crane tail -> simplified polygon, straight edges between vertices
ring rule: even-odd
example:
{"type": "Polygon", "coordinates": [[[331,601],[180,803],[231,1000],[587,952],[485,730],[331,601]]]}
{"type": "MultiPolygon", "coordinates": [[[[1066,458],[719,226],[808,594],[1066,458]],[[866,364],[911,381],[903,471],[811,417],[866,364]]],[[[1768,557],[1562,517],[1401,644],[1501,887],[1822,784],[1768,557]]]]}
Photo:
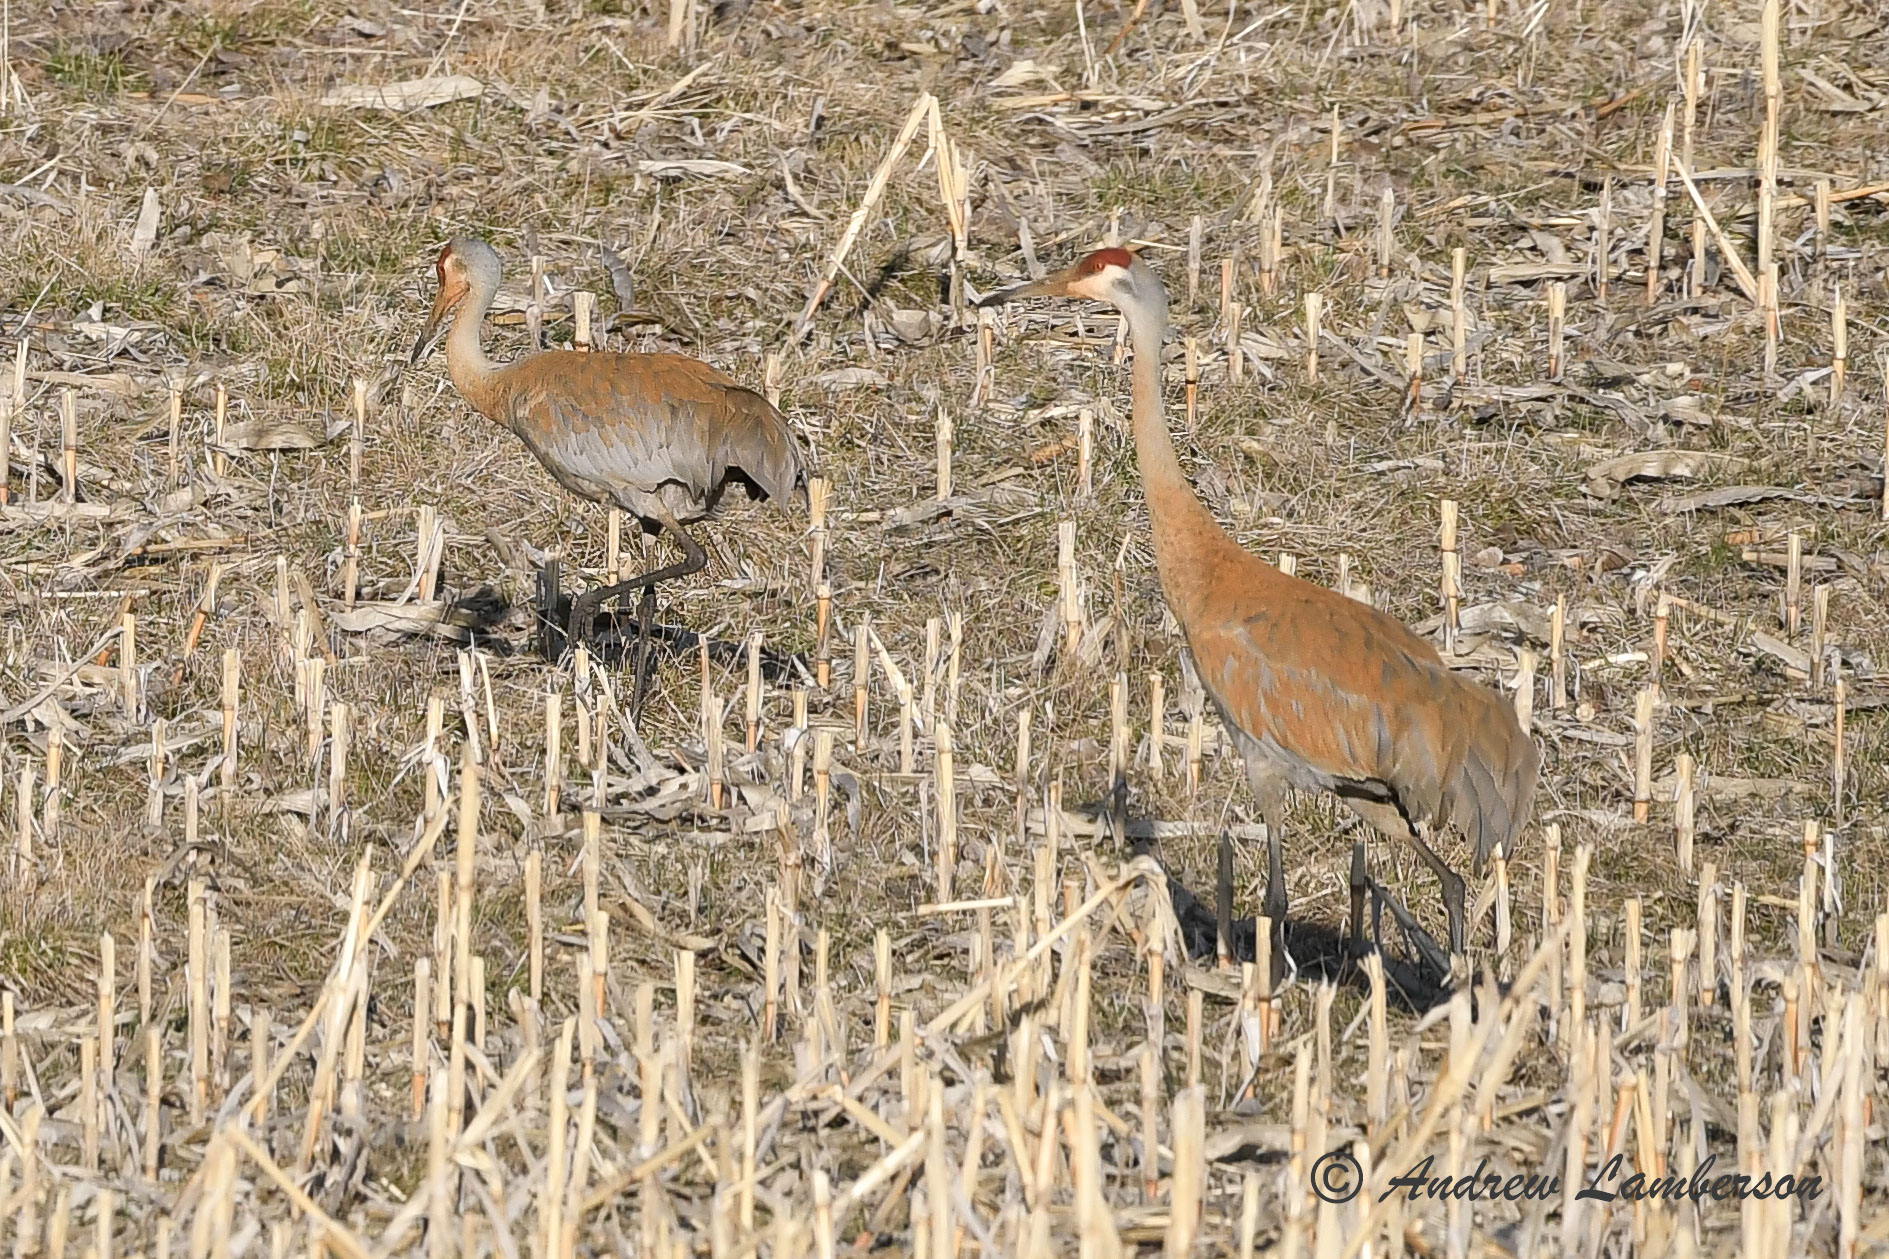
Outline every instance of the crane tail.
{"type": "Polygon", "coordinates": [[[1529,817],[1539,774],[1539,757],[1532,739],[1523,733],[1512,709],[1498,696],[1487,692],[1481,717],[1473,727],[1459,764],[1445,787],[1446,814],[1473,844],[1476,866],[1479,871],[1499,844],[1512,855],[1516,838],[1529,817]]]}
{"type": "Polygon", "coordinates": [[[727,467],[737,468],[768,498],[784,506],[803,491],[808,473],[805,456],[785,416],[761,394],[735,385],[725,391],[728,420],[722,430],[722,458],[727,467]]]}

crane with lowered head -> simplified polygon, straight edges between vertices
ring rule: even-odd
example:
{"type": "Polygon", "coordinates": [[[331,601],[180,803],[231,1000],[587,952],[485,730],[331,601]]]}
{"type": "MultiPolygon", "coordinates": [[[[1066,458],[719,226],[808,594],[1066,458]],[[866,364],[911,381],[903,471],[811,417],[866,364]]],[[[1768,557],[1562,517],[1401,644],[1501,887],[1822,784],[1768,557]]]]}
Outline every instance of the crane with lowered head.
{"type": "MultiPolygon", "coordinates": [[[[1195,661],[1198,677],[1242,755],[1268,835],[1268,916],[1281,923],[1285,910],[1282,827],[1287,787],[1331,792],[1377,831],[1409,843],[1442,884],[1452,960],[1465,948],[1465,884],[1427,841],[1431,829],[1451,824],[1471,842],[1478,870],[1499,844],[1509,854],[1529,815],[1539,769],[1537,749],[1502,696],[1448,668],[1432,645],[1385,612],[1284,572],[1245,550],[1217,523],[1186,478],[1167,427],[1161,391],[1160,358],[1169,315],[1165,290],[1151,267],[1127,249],[1107,248],[1092,253],[1062,271],[990,294],[979,304],[992,305],[1036,297],[1083,298],[1112,304],[1126,318],[1132,349],[1132,423],[1161,587],[1195,661]]],[[[1361,847],[1354,846],[1350,904],[1353,939],[1361,942],[1365,873],[1361,847]]]]}
{"type": "Polygon", "coordinates": [[[744,484],[749,496],[784,504],[806,488],[807,460],[784,415],[762,395],[739,384],[705,362],[674,353],[616,353],[552,350],[527,354],[507,364],[493,364],[482,349],[482,325],[499,287],[502,269],[497,253],[484,241],[461,235],[443,246],[436,264],[438,294],[409,362],[417,365],[444,337],[448,372],[457,391],[472,408],[517,436],[560,485],[580,497],[630,512],[647,534],[671,534],[683,551],[683,559],[625,580],[588,590],[573,601],[567,634],[571,643],[586,642],[601,604],[640,591],[634,712],[640,714],[648,683],[650,629],[658,583],[696,573],[706,565],[706,552],[683,526],[712,517],[730,485],[744,484]]]}

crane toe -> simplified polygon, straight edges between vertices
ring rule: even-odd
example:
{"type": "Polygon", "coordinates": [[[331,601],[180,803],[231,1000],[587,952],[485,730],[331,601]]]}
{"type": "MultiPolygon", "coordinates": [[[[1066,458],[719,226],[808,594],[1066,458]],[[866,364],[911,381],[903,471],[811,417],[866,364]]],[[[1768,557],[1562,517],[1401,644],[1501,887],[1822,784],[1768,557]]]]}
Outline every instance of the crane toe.
{"type": "Polygon", "coordinates": [[[570,645],[589,644],[598,604],[598,591],[592,590],[582,594],[573,602],[568,625],[567,638],[570,645]]]}

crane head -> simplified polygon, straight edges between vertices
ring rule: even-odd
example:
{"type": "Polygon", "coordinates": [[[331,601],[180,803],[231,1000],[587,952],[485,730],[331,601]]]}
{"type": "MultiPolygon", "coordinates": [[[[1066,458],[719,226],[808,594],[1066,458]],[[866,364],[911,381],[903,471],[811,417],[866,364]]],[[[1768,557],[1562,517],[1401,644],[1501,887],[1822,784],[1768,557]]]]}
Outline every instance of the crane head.
{"type": "Polygon", "coordinates": [[[442,338],[455,312],[476,289],[488,299],[497,289],[499,277],[499,260],[494,250],[483,241],[467,237],[455,237],[442,248],[436,263],[438,291],[427,321],[410,357],[410,365],[415,365],[426,357],[442,338]]]}
{"type": "Polygon", "coordinates": [[[1129,251],[1122,248],[1105,248],[1089,254],[1071,266],[1037,280],[1010,287],[988,295],[979,301],[978,306],[992,306],[1032,297],[1075,297],[1101,301],[1120,306],[1135,299],[1144,281],[1152,273],[1129,251]]]}

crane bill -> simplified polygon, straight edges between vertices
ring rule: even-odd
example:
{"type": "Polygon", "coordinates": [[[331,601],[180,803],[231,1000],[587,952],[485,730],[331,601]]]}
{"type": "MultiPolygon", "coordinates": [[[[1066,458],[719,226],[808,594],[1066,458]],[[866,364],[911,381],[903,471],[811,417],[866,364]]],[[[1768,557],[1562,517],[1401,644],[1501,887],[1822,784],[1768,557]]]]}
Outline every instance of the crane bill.
{"type": "Polygon", "coordinates": [[[444,337],[451,323],[450,317],[467,291],[463,285],[456,290],[443,288],[434,303],[428,318],[410,356],[409,366],[416,365],[428,356],[444,337]]]}
{"type": "Polygon", "coordinates": [[[992,306],[1033,297],[1087,297],[1102,300],[1113,300],[1104,293],[1088,287],[1088,283],[1112,269],[1127,270],[1133,266],[1133,257],[1127,250],[1111,248],[1096,251],[1074,264],[1038,279],[1000,290],[979,300],[978,307],[992,306]]]}
{"type": "Polygon", "coordinates": [[[445,335],[446,327],[443,321],[439,324],[431,324],[423,331],[410,356],[409,365],[416,366],[431,354],[445,335]]]}
{"type": "Polygon", "coordinates": [[[1059,272],[1039,280],[1027,282],[996,291],[981,298],[977,304],[980,308],[995,306],[1034,297],[1056,297],[1069,295],[1069,275],[1065,272],[1059,272]]]}

